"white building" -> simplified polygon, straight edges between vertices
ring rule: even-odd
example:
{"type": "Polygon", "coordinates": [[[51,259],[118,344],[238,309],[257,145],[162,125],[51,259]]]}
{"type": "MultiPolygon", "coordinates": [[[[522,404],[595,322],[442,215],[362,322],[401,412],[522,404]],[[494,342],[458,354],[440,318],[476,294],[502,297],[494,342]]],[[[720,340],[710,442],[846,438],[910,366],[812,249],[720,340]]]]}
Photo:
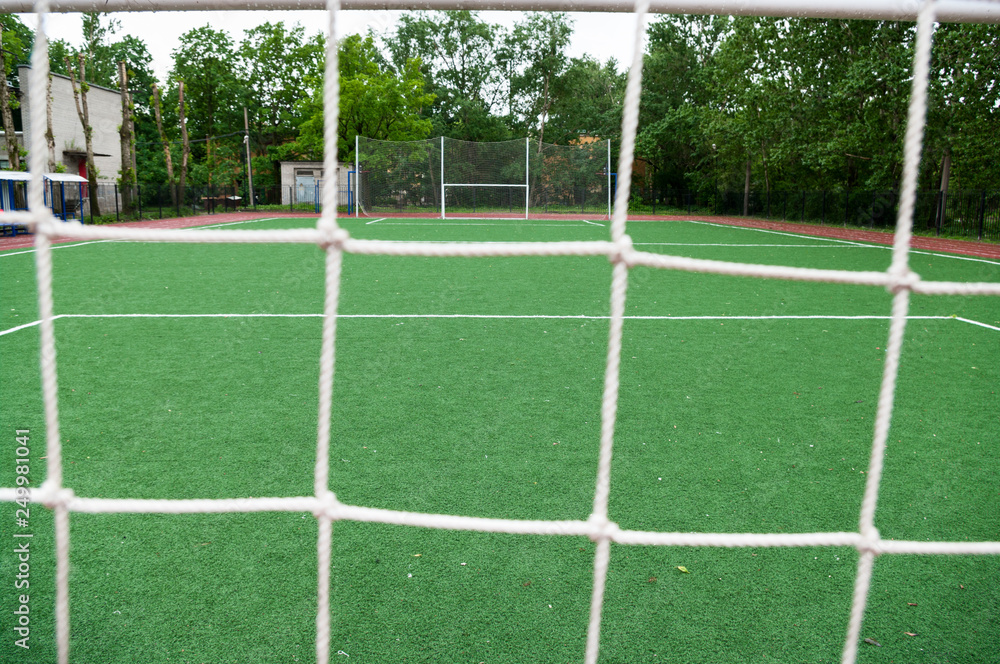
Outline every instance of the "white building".
{"type": "MultiPolygon", "coordinates": [[[[296,161],[285,161],[280,163],[281,201],[282,206],[292,203],[312,203],[319,200],[321,194],[319,188],[324,179],[324,162],[296,161]]],[[[338,205],[348,205],[349,199],[347,192],[348,188],[348,171],[353,171],[353,164],[347,165],[339,162],[337,166],[338,190],[338,205]]]]}
{"type": "MultiPolygon", "coordinates": [[[[90,84],[87,96],[95,163],[98,181],[112,183],[120,177],[121,155],[119,128],[122,122],[121,96],[118,91],[90,84]]],[[[71,81],[67,76],[52,74],[52,124],[55,141],[55,161],[64,165],[67,172],[87,178],[86,159],[86,145],[82,125],[76,110],[71,81]]],[[[30,66],[18,65],[18,72],[21,88],[17,93],[20,108],[23,130],[17,137],[29,153],[35,147],[30,144],[31,127],[30,66]]],[[[6,145],[0,155],[6,162],[6,145]]],[[[47,146],[44,142],[38,148],[47,152],[47,146]]]]}

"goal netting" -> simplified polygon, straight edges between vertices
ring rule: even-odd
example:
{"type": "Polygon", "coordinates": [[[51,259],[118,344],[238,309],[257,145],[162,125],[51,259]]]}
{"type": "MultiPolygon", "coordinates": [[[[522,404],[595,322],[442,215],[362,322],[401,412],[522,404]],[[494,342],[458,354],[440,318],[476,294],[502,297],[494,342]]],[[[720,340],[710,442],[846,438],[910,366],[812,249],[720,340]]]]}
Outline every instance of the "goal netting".
{"type": "MultiPolygon", "coordinates": [[[[852,547],[860,554],[841,656],[844,664],[855,662],[876,556],[894,554],[1000,554],[1000,541],[911,541],[882,539],[874,523],[911,294],[1000,296],[1000,283],[926,282],[909,268],[913,208],[926,112],[929,57],[936,19],[1000,22],[997,3],[947,1],[906,5],[888,0],[820,3],[798,0],[777,3],[706,0],[696,3],[698,13],[787,13],[802,16],[915,19],[918,25],[904,152],[903,187],[890,267],[883,272],[862,272],[711,261],[637,251],[625,231],[638,114],[647,0],[635,4],[635,54],[630,65],[623,114],[617,186],[608,239],[582,242],[468,243],[412,243],[355,239],[337,224],[336,177],[325,179],[322,213],[314,229],[196,231],[69,224],[54,219],[43,203],[44,150],[30,151],[29,211],[5,214],[6,222],[27,224],[35,234],[42,390],[45,411],[47,480],[26,497],[54,510],[57,662],[70,662],[70,513],[204,513],[283,511],[311,513],[318,521],[317,555],[316,662],[327,664],[336,648],[330,644],[332,523],[349,520],[428,528],[533,535],[589,537],[596,545],[584,661],[598,662],[605,583],[609,575],[611,545],[727,547],[852,547]],[[437,257],[599,255],[611,260],[608,339],[592,512],[587,520],[545,521],[431,514],[375,508],[339,502],[330,481],[329,445],[339,298],[344,255],[354,253],[437,257]],[[325,255],[325,290],[319,364],[319,395],[313,491],[309,496],[205,499],[121,499],[77,496],[64,482],[54,321],[52,241],[71,238],[77,240],[240,243],[301,243],[320,247],[325,255]],[[638,267],[884,288],[892,293],[891,319],[869,461],[857,529],[849,532],[756,533],[627,531],[610,519],[608,511],[626,294],[631,269],[638,267]]],[[[401,150],[387,151],[383,162],[367,160],[361,174],[370,178],[369,211],[397,206],[447,207],[448,187],[499,185],[525,188],[533,197],[531,175],[525,172],[531,149],[519,140],[488,156],[478,148],[457,144],[435,173],[433,140],[401,150]],[[376,180],[374,172],[384,170],[384,180],[376,180]]],[[[7,2],[8,11],[36,11],[39,18],[31,65],[31,145],[45,145],[45,93],[49,67],[45,22],[49,2],[7,2]]],[[[325,88],[325,172],[337,173],[338,81],[337,22],[339,2],[330,0],[325,88]]],[[[552,206],[580,205],[577,188],[597,187],[596,181],[545,181],[544,170],[534,188],[544,192],[550,186],[552,206]]],[[[62,11],[89,11],[92,0],[65,0],[51,4],[62,11]]],[[[133,0],[110,0],[101,6],[103,11],[135,10],[133,0]]],[[[658,2],[656,11],[692,11],[692,2],[658,2]]],[[[0,488],[0,500],[25,500],[21,487],[0,488]]],[[[318,8],[316,2],[267,2],[268,7],[318,8]]],[[[171,9],[183,3],[150,0],[142,10],[171,9]]],[[[531,6],[563,11],[564,3],[539,0],[531,6]]],[[[384,6],[374,0],[352,0],[351,9],[384,6]]],[[[224,8],[256,8],[248,2],[226,2],[224,8]]],[[[463,3],[445,1],[436,7],[459,8],[463,3]]],[[[221,3],[205,2],[200,9],[223,8],[221,3]]],[[[581,171],[602,172],[588,162],[581,171]]],[[[556,151],[551,159],[573,161],[556,151]]],[[[482,8],[496,7],[484,0],[482,8]]]]}
{"type": "Polygon", "coordinates": [[[441,142],[437,138],[417,141],[387,141],[358,137],[356,144],[356,171],[358,175],[354,181],[357,188],[358,213],[365,215],[426,215],[437,214],[441,209],[441,142]]]}
{"type": "Polygon", "coordinates": [[[556,145],[523,139],[498,142],[473,142],[441,137],[417,141],[388,141],[359,137],[356,141],[356,156],[358,216],[434,216],[442,218],[500,218],[521,219],[548,214],[581,215],[600,218],[610,218],[613,179],[610,162],[610,140],[581,139],[574,145],[556,145]]]}

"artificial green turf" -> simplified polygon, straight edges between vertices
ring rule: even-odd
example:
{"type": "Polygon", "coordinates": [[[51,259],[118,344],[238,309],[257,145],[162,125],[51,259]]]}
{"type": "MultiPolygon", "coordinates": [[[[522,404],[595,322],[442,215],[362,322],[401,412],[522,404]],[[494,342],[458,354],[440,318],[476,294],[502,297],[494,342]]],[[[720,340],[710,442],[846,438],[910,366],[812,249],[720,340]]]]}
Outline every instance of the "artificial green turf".
{"type": "MultiPolygon", "coordinates": [[[[341,314],[492,314],[501,318],[343,318],[339,319],[329,484],[342,501],[365,506],[505,518],[585,519],[593,500],[608,325],[603,319],[503,318],[538,315],[607,315],[611,265],[601,257],[439,259],[348,255],[344,261],[341,314]]],[[[626,314],[678,318],[625,321],[610,511],[622,528],[706,532],[797,532],[856,529],[888,331],[887,319],[735,319],[739,316],[889,315],[890,297],[883,289],[756,280],[635,268],[631,271],[626,314]]],[[[84,497],[174,498],[308,495],[312,490],[321,318],[63,318],[56,322],[65,484],[84,497]]],[[[306,662],[314,658],[316,524],[309,514],[72,515],[72,660],[86,662],[306,662]]],[[[332,650],[366,661],[572,662],[583,659],[594,546],[586,539],[428,531],[364,523],[337,523],[333,539],[332,650]]],[[[839,661],[858,556],[852,549],[710,549],[613,546],[604,610],[602,662],[839,661]]],[[[998,540],[1000,333],[949,316],[1000,326],[997,298],[914,297],[910,314],[945,318],[909,321],[876,523],[885,538],[929,540],[998,540]]],[[[322,311],[323,255],[315,247],[96,243],[54,251],[56,314],[315,314],[322,311]]],[[[991,662],[1000,639],[1000,567],[995,557],[885,556],[877,560],[864,632],[883,646],[862,645],[859,662],[991,662]]],[[[884,270],[888,249],[704,224],[667,222],[629,224],[638,249],[703,258],[856,270],[884,270]]],[[[343,221],[354,236],[396,240],[533,241],[606,239],[608,228],[567,221],[538,222],[343,221]]],[[[1,431],[31,427],[33,485],[44,479],[44,419],[39,392],[37,326],[0,337],[1,431]]],[[[52,514],[37,505],[32,510],[32,650],[27,653],[0,641],[0,662],[53,661],[52,514]]],[[[1,257],[0,330],[36,320],[32,254],[1,257]]],[[[927,280],[999,281],[997,263],[914,253],[910,264],[927,280]]],[[[301,219],[233,225],[241,229],[308,225],[301,219]]],[[[0,486],[13,483],[13,461],[0,465],[0,486]]],[[[11,591],[0,596],[0,611],[9,616],[16,600],[11,591]]],[[[12,579],[15,560],[3,554],[0,577],[12,579]]]]}

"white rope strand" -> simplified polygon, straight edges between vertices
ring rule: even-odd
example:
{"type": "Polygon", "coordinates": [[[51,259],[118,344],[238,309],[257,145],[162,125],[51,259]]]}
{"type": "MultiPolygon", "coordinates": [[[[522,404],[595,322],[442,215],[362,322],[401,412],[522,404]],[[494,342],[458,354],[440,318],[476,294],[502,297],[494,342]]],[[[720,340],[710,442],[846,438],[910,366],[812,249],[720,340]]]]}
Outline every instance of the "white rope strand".
{"type": "Polygon", "coordinates": [[[619,388],[619,380],[623,323],[629,269],[626,256],[632,250],[631,241],[625,233],[634,146],[638,123],[646,21],[649,0],[635,0],[635,25],[633,58],[628,75],[622,121],[622,132],[616,194],[610,227],[611,238],[616,247],[609,256],[613,264],[610,303],[609,337],[601,411],[601,431],[597,477],[591,522],[599,531],[595,553],[592,592],[584,664],[596,664],[599,655],[602,609],[608,568],[610,561],[610,537],[618,526],[608,522],[608,504],[610,493],[610,477],[619,388]]]}
{"type": "Polygon", "coordinates": [[[646,33],[646,17],[649,5],[649,0],[635,0],[635,15],[634,44],[633,57],[628,74],[624,101],[620,147],[615,196],[610,227],[612,241],[620,239],[625,233],[632,174],[634,151],[639,114],[639,105],[642,89],[641,84],[644,48],[646,33]]]}
{"type": "MultiPolygon", "coordinates": [[[[1000,555],[1000,541],[955,541],[867,540],[858,532],[755,533],[690,533],[620,530],[613,522],[524,520],[399,511],[339,503],[331,492],[318,499],[314,496],[205,499],[117,499],[77,497],[68,489],[53,490],[47,485],[29,490],[28,501],[52,507],[65,506],[69,512],[96,514],[200,514],[278,512],[323,514],[332,521],[351,521],[444,530],[526,535],[577,536],[597,540],[604,538],[621,545],[746,548],[849,547],[871,549],[880,554],[1000,555]]],[[[0,489],[0,501],[22,500],[15,488],[0,489]]]]}
{"type": "MultiPolygon", "coordinates": [[[[317,499],[331,505],[336,500],[329,488],[329,448],[335,362],[335,344],[343,255],[342,246],[348,234],[337,227],[338,166],[337,162],[339,101],[339,76],[337,28],[338,24],[339,0],[327,0],[328,27],[324,87],[324,174],[321,215],[316,227],[322,238],[321,244],[326,250],[324,312],[320,363],[318,428],[314,477],[314,491],[317,499]]],[[[317,560],[318,568],[317,581],[316,664],[328,664],[330,653],[330,602],[332,527],[331,517],[321,510],[314,513],[318,521],[317,560]]]]}
{"type": "Polygon", "coordinates": [[[42,177],[47,169],[46,151],[41,147],[46,145],[47,103],[49,68],[48,42],[46,28],[49,9],[49,0],[38,0],[35,9],[37,16],[37,27],[31,55],[31,70],[28,76],[29,81],[30,117],[31,126],[26,147],[29,151],[28,157],[30,176],[28,187],[28,210],[35,215],[36,220],[41,220],[44,209],[44,182],[42,177]]]}
{"type": "MultiPolygon", "coordinates": [[[[46,426],[47,485],[50,491],[58,492],[62,487],[62,455],[58,408],[58,385],[54,328],[54,306],[52,292],[52,254],[50,237],[46,234],[52,225],[52,219],[45,211],[42,175],[45,171],[45,151],[41,148],[45,143],[47,81],[48,77],[48,48],[45,28],[48,9],[48,0],[39,0],[36,6],[38,27],[32,53],[32,70],[29,76],[32,125],[29,164],[32,171],[28,186],[29,211],[36,217],[35,255],[40,324],[40,365],[46,426]]],[[[58,504],[55,508],[56,588],[55,624],[58,664],[69,664],[69,538],[68,513],[65,506],[58,504]]]]}
{"type": "Polygon", "coordinates": [[[907,320],[911,282],[916,281],[907,264],[912,234],[912,219],[926,113],[926,102],[931,43],[934,26],[934,1],[927,0],[918,17],[912,85],[904,149],[904,166],[900,208],[894,241],[892,262],[887,274],[899,281],[892,286],[894,292],[889,337],[877,409],[872,448],[861,509],[859,527],[863,543],[859,548],[860,554],[847,633],[842,656],[842,664],[853,664],[856,659],[875,557],[875,548],[879,535],[874,523],[888,434],[891,422],[901,352],[907,320]]]}

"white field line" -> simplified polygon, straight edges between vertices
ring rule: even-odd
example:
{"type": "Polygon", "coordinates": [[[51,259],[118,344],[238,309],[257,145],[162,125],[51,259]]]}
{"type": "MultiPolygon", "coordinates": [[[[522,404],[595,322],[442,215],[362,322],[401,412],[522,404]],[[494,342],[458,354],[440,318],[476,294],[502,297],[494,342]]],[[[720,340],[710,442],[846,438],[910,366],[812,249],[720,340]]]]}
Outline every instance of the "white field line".
{"type": "Polygon", "coordinates": [[[258,223],[268,221],[273,221],[283,219],[283,217],[273,217],[269,218],[265,218],[248,220],[231,222],[224,222],[216,224],[194,227],[189,227],[189,229],[197,230],[198,229],[219,228],[234,225],[238,225],[252,223],[258,223]]]}
{"type": "Polygon", "coordinates": [[[757,244],[743,243],[739,244],[723,243],[682,243],[660,242],[634,242],[633,246],[665,246],[688,247],[738,247],[743,248],[766,247],[789,248],[793,249],[806,248],[887,248],[875,245],[857,245],[845,247],[835,244],[807,245],[787,244],[757,244]]]}
{"type": "Polygon", "coordinates": [[[579,224],[556,224],[522,223],[517,224],[505,223],[488,223],[484,222],[480,223],[442,222],[383,222],[382,226],[394,225],[421,226],[429,227],[434,226],[491,226],[514,227],[586,227],[579,224]]]}
{"type": "MultiPolygon", "coordinates": [[[[57,249],[70,248],[82,246],[99,243],[114,242],[118,240],[94,240],[73,244],[53,244],[50,249],[57,249]]],[[[18,255],[35,253],[36,249],[26,249],[26,250],[4,253],[0,253],[0,258],[4,258],[18,255]]]]}
{"type": "MultiPolygon", "coordinates": [[[[508,320],[608,320],[610,315],[515,315],[493,314],[338,314],[338,318],[353,319],[485,319],[508,320]]],[[[630,315],[623,317],[627,320],[690,321],[763,320],[891,320],[889,315],[768,315],[694,316],[630,315]]],[[[120,318],[322,318],[322,313],[287,314],[252,313],[248,314],[231,313],[227,314],[57,314],[54,319],[120,318]]],[[[956,320],[1000,332],[1000,327],[956,316],[915,316],[908,316],[908,320],[956,320]]],[[[0,336],[38,325],[40,321],[35,321],[1,331],[0,336]]]]}
{"type": "Polygon", "coordinates": [[[1000,327],[995,326],[991,325],[981,322],[956,316],[956,320],[957,320],[974,325],[979,326],[996,331],[1000,332],[1000,327]]]}
{"type": "MultiPolygon", "coordinates": [[[[39,325],[41,322],[41,320],[35,320],[35,321],[5,330],[0,332],[0,336],[12,333],[20,330],[39,325]]],[[[58,318],[61,316],[56,316],[53,318],[58,318]]]]}
{"type": "MultiPolygon", "coordinates": [[[[281,219],[281,217],[259,219],[231,222],[227,222],[210,225],[194,227],[189,227],[183,230],[191,230],[215,228],[248,223],[256,223],[281,219]]],[[[111,242],[123,242],[123,240],[93,240],[72,244],[52,244],[51,249],[57,249],[79,247],[93,244],[111,242]]],[[[5,253],[0,253],[0,258],[24,254],[34,253],[36,249],[27,249],[27,250],[5,253]]]]}
{"type": "Polygon", "coordinates": [[[381,221],[383,221],[387,218],[378,218],[371,221],[366,222],[366,225],[369,225],[377,223],[381,221]]]}
{"type": "Polygon", "coordinates": [[[605,227],[605,225],[597,222],[594,222],[584,219],[579,220],[583,222],[583,223],[602,227],[605,227]]]}
{"type": "MultiPolygon", "coordinates": [[[[943,254],[939,253],[916,250],[911,249],[909,253],[912,254],[918,254],[936,257],[975,262],[985,263],[991,265],[1000,266],[1000,261],[976,257],[953,254],[943,254]]],[[[887,246],[883,248],[891,250],[891,247],[887,246]]]]}
{"type": "MultiPolygon", "coordinates": [[[[816,239],[816,237],[802,234],[764,229],[731,225],[700,221],[689,220],[688,223],[699,225],[705,225],[718,228],[737,229],[757,232],[801,239],[816,239]]],[[[892,249],[889,247],[885,247],[881,245],[875,245],[835,238],[822,238],[836,244],[843,244],[861,247],[869,247],[873,246],[892,249]]]]}
{"type": "MultiPolygon", "coordinates": [[[[815,236],[748,227],[736,226],[700,221],[688,220],[687,223],[713,226],[719,228],[734,228],[748,231],[752,231],[798,238],[817,238],[815,236]]],[[[956,254],[946,254],[919,250],[911,248],[910,253],[975,262],[979,262],[994,265],[1000,265],[1000,261],[996,261],[984,258],[967,256],[956,254]]],[[[892,245],[870,244],[835,238],[822,238],[833,243],[842,244],[858,247],[875,248],[892,251],[892,245]]],[[[718,245],[721,246],[754,246],[752,245],[737,245],[718,245]]],[[[806,245],[787,245],[793,247],[806,245]]]]}

